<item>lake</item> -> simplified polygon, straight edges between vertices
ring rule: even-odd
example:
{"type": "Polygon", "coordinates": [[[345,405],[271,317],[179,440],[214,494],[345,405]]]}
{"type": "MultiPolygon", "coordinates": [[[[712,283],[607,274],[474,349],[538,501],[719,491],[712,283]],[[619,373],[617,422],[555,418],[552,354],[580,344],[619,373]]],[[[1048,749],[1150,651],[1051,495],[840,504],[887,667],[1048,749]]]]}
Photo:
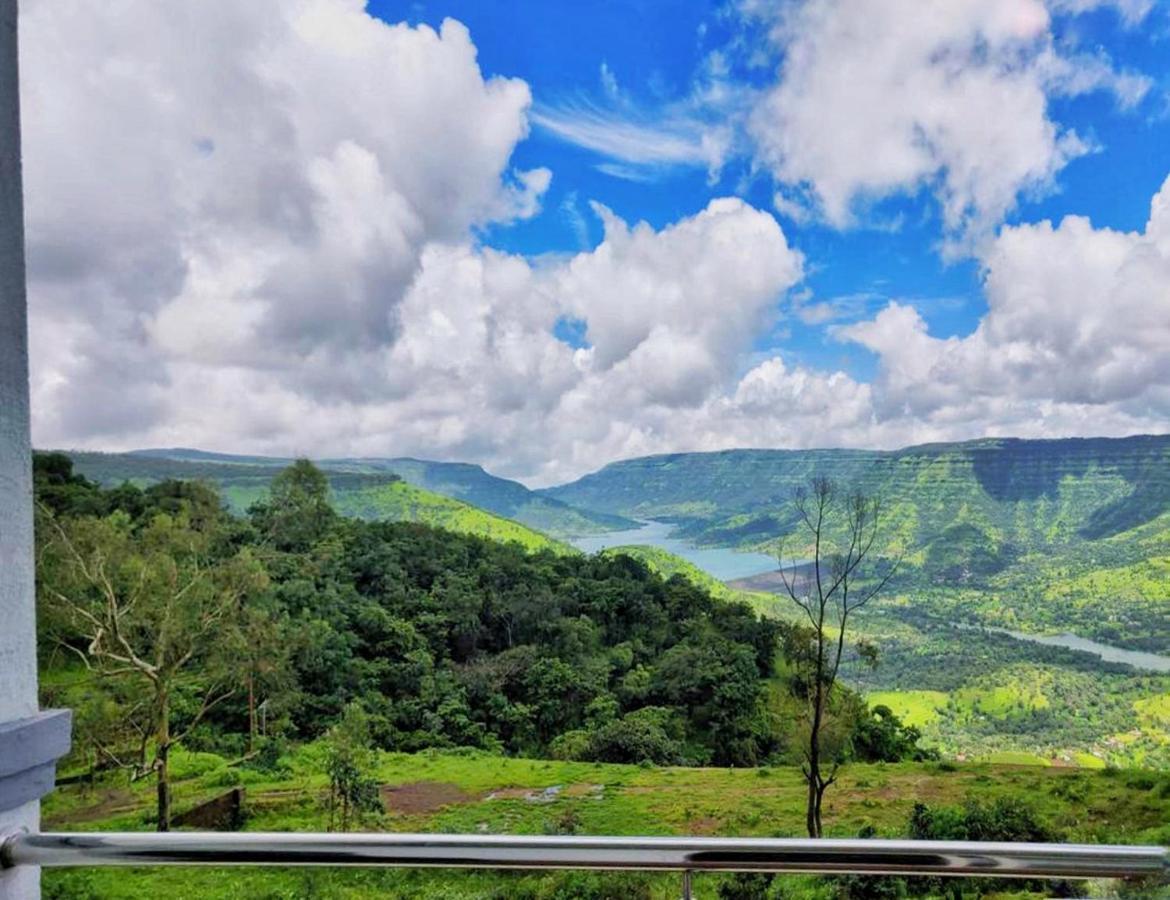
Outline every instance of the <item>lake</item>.
{"type": "Polygon", "coordinates": [[[670,536],[674,529],[672,523],[648,522],[635,529],[609,532],[572,539],[571,543],[583,552],[592,553],[618,546],[647,545],[663,549],[686,560],[721,581],[730,581],[777,570],[778,566],[776,559],[766,554],[738,551],[725,548],[697,547],[685,540],[670,536]]]}

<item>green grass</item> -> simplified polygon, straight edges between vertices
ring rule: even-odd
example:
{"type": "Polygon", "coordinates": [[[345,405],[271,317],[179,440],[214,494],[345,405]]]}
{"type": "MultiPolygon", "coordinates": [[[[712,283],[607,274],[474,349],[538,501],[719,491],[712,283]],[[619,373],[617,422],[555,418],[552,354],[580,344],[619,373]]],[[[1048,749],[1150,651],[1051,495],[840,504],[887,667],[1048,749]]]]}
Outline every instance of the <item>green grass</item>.
{"type": "MultiPolygon", "coordinates": [[[[380,753],[376,777],[386,786],[411,786],[413,806],[375,815],[363,827],[380,831],[503,834],[682,834],[796,836],[802,834],[804,787],[798,771],[790,766],[756,769],[660,768],[493,757],[476,751],[428,752],[417,754],[380,753]]],[[[831,836],[852,836],[867,827],[886,837],[902,834],[913,803],[952,804],[971,798],[1026,797],[1045,820],[1077,841],[1170,842],[1170,775],[1020,765],[1022,758],[1005,756],[1004,763],[855,765],[846,768],[826,797],[826,824],[831,836]]],[[[373,897],[463,898],[482,897],[677,897],[678,876],[627,874],[588,876],[559,873],[524,875],[430,871],[340,871],[158,868],[137,870],[45,871],[46,898],[258,897],[262,898],[373,897]]],[[[285,759],[286,773],[278,778],[232,768],[211,754],[179,754],[175,761],[186,777],[175,786],[175,807],[181,810],[241,782],[247,787],[248,831],[325,830],[327,822],[321,748],[309,744],[285,759]]],[[[44,827],[57,830],[148,829],[153,785],[111,777],[90,789],[72,786],[53,792],[45,802],[44,827]]],[[[720,876],[704,875],[697,882],[698,897],[714,898],[720,876]]]]}
{"type": "Polygon", "coordinates": [[[940,711],[947,704],[948,694],[940,691],[920,690],[906,691],[877,691],[868,693],[865,698],[870,706],[884,705],[890,708],[904,723],[920,727],[930,724],[938,718],[940,711]]]}
{"type": "Polygon", "coordinates": [[[1003,765],[1034,766],[1048,767],[1052,765],[1050,760],[1040,755],[1019,751],[997,751],[987,755],[985,762],[1003,765]]]}
{"type": "Polygon", "coordinates": [[[1154,726],[1164,731],[1170,731],[1170,693],[1164,693],[1134,701],[1133,705],[1139,716],[1154,726]]]}

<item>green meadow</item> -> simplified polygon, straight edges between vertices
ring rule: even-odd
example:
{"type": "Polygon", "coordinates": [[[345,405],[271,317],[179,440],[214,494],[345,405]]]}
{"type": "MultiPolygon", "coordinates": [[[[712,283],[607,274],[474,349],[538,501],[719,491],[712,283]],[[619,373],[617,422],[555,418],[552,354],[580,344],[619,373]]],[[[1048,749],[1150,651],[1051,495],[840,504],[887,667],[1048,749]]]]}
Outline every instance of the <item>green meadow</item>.
{"type": "MultiPolygon", "coordinates": [[[[376,831],[499,834],[546,834],[802,836],[804,787],[796,767],[734,768],[654,767],[510,758],[459,750],[377,754],[376,774],[385,811],[370,815],[360,827],[376,831]]],[[[827,800],[826,819],[831,836],[901,836],[914,803],[943,806],[1025,797],[1042,821],[1070,841],[1170,843],[1170,773],[1015,764],[1033,760],[1005,758],[999,763],[913,763],[849,765],[827,800]]],[[[560,873],[529,874],[424,870],[209,869],[160,867],[148,869],[50,870],[45,873],[45,898],[210,898],[461,898],[678,897],[677,875],[560,873]]],[[[247,831],[323,831],[329,823],[323,746],[310,743],[283,757],[267,772],[232,764],[215,754],[179,752],[176,757],[175,805],[180,811],[238,785],[246,788],[247,831]]],[[[46,799],[44,825],[51,830],[149,830],[152,826],[152,783],[108,775],[94,784],[64,786],[46,799]]],[[[834,885],[822,878],[790,877],[792,895],[831,898],[834,885]]],[[[696,878],[696,896],[714,898],[728,877],[707,873],[696,878]]]]}

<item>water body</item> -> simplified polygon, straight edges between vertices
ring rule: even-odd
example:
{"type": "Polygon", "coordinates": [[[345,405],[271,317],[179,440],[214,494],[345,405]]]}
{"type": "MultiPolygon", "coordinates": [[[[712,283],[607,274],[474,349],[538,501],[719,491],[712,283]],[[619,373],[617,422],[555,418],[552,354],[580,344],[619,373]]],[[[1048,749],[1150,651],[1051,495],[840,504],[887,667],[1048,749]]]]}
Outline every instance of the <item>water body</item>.
{"type": "Polygon", "coordinates": [[[987,627],[983,630],[1009,635],[1017,639],[1050,646],[1059,646],[1094,654],[1106,661],[1126,664],[1138,669],[1157,672],[1170,672],[1170,657],[1147,652],[1128,650],[1104,644],[1071,634],[1043,635],[1030,634],[999,628],[987,627]]]}
{"type": "MultiPolygon", "coordinates": [[[[776,571],[778,567],[776,559],[766,554],[738,551],[725,548],[711,548],[697,547],[683,539],[670,536],[675,527],[669,523],[645,522],[638,528],[576,538],[570,542],[583,552],[592,553],[619,546],[644,545],[658,547],[684,559],[721,581],[733,581],[776,571]]],[[[1017,639],[1050,646],[1058,646],[1094,654],[1109,662],[1122,663],[1144,671],[1170,673],[1170,657],[1148,652],[1129,650],[1101,643],[1072,634],[1038,635],[985,626],[983,630],[1005,634],[1017,639]]]]}
{"type": "Polygon", "coordinates": [[[593,553],[614,547],[632,545],[647,545],[663,549],[686,560],[720,581],[729,581],[778,570],[777,559],[766,554],[738,551],[725,548],[697,547],[682,539],[669,536],[675,527],[669,523],[648,522],[635,529],[609,532],[572,539],[571,543],[583,552],[593,553]]]}

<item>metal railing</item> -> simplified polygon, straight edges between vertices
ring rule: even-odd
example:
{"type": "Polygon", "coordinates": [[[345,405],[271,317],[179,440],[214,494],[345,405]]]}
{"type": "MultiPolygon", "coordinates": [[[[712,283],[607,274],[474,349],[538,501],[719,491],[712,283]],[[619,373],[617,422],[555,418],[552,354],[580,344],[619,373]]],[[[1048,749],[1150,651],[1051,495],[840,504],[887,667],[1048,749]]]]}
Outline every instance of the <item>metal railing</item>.
{"type": "Polygon", "coordinates": [[[146,833],[10,833],[0,836],[0,866],[206,866],[251,865],[356,866],[673,871],[684,872],[684,897],[692,872],[746,872],[1062,878],[1165,878],[1170,871],[1170,855],[1164,847],[1144,846],[957,842],[946,841],[659,837],[550,837],[420,834],[216,833],[194,832],[146,833]]]}

